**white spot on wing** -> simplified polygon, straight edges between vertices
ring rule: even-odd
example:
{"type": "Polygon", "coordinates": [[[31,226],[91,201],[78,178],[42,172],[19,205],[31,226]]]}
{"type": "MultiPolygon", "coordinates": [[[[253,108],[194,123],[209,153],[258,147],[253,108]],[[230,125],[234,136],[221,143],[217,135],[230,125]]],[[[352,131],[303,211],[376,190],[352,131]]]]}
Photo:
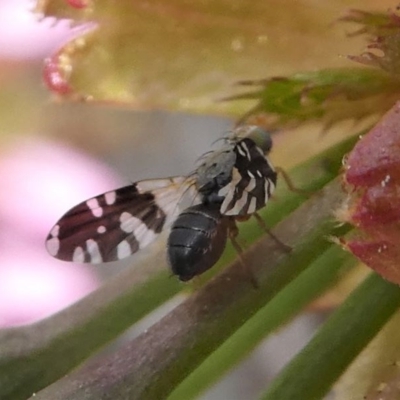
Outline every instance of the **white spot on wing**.
{"type": "Polygon", "coordinates": [[[102,258],[98,244],[95,240],[89,238],[86,242],[86,249],[90,256],[90,262],[93,264],[97,264],[103,262],[102,258]]]}
{"type": "Polygon", "coordinates": [[[97,232],[100,234],[102,234],[106,232],[106,227],[102,225],[103,226],[99,226],[97,229],[97,232]]]}
{"type": "Polygon", "coordinates": [[[105,201],[107,205],[111,205],[115,203],[116,199],[116,192],[114,191],[110,191],[112,192],[108,192],[104,194],[105,201]]]}
{"type": "Polygon", "coordinates": [[[120,226],[123,231],[134,235],[139,244],[139,249],[146,247],[150,243],[157,237],[157,234],[152,230],[147,227],[145,223],[142,222],[142,220],[133,216],[127,212],[123,212],[120,217],[121,226],[120,226]]]}
{"type": "Polygon", "coordinates": [[[46,241],[46,247],[50,255],[55,256],[57,255],[60,247],[60,242],[58,238],[57,237],[53,237],[46,241]]]}
{"type": "Polygon", "coordinates": [[[46,247],[50,255],[55,256],[57,255],[60,247],[60,240],[58,239],[59,229],[60,231],[60,227],[58,224],[54,226],[50,232],[50,236],[52,236],[46,242],[46,247]]]}
{"type": "Polygon", "coordinates": [[[83,248],[78,246],[78,247],[75,248],[72,259],[73,262],[83,263],[85,258],[83,248]]]}
{"type": "Polygon", "coordinates": [[[138,225],[142,224],[141,220],[132,216],[133,215],[127,212],[123,212],[120,217],[120,224],[121,230],[122,230],[127,233],[133,233],[135,229],[138,225]]]}
{"type": "Polygon", "coordinates": [[[103,210],[100,206],[98,201],[97,198],[93,198],[86,201],[86,203],[88,207],[91,211],[94,216],[98,218],[102,216],[103,214],[103,210]]]}
{"type": "Polygon", "coordinates": [[[60,226],[58,224],[54,226],[50,232],[50,235],[53,237],[57,237],[59,233],[60,226]]]}
{"type": "Polygon", "coordinates": [[[131,255],[132,254],[131,247],[128,241],[124,240],[118,244],[117,249],[117,255],[118,259],[122,259],[127,257],[131,255]]]}

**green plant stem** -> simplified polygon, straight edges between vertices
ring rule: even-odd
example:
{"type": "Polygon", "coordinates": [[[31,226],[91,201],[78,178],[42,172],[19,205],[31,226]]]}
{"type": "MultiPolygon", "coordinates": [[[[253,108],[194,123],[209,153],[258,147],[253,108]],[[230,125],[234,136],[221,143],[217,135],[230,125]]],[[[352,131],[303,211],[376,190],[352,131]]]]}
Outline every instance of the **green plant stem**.
{"type": "Polygon", "coordinates": [[[232,367],[245,357],[269,334],[295,316],[308,304],[337,282],[350,267],[354,266],[357,262],[355,258],[334,244],[329,249],[293,281],[280,292],[264,307],[259,311],[243,326],[236,332],[219,348],[196,369],[188,378],[184,380],[168,398],[168,400],[188,400],[196,398],[199,394],[218,380],[232,367]]]}
{"type": "MultiPolygon", "coordinates": [[[[102,287],[78,303],[47,319],[29,326],[0,331],[0,398],[13,400],[26,398],[33,392],[59,378],[104,344],[114,338],[131,325],[133,321],[139,320],[153,308],[161,304],[179,290],[179,283],[173,279],[168,279],[166,269],[160,276],[142,262],[137,270],[125,271],[102,287]]],[[[162,257],[159,251],[156,256],[162,257]]]]}
{"type": "Polygon", "coordinates": [[[342,373],[361,351],[379,331],[400,306],[400,287],[384,280],[379,276],[373,273],[356,289],[322,327],[309,344],[299,353],[273,382],[263,397],[263,400],[285,400],[302,399],[313,400],[322,399],[342,373]]]}

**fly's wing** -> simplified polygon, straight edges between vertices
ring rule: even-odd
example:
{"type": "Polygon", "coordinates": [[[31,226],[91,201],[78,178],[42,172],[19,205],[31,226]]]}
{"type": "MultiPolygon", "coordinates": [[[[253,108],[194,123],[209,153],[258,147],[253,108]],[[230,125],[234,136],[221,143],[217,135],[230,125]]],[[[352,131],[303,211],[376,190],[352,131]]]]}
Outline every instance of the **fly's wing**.
{"type": "Polygon", "coordinates": [[[218,193],[225,198],[220,210],[223,215],[238,216],[243,216],[250,215],[265,206],[275,188],[277,175],[274,169],[260,148],[249,138],[240,139],[233,148],[236,155],[236,160],[232,172],[232,180],[218,193]]]}
{"type": "Polygon", "coordinates": [[[95,264],[123,259],[129,256],[148,245],[160,234],[162,230],[170,226],[179,213],[179,204],[184,196],[193,189],[192,181],[184,177],[173,177],[175,178],[158,179],[141,181],[92,198],[74,207],[65,214],[51,230],[46,240],[46,246],[49,253],[56,258],[61,260],[95,264]]]}

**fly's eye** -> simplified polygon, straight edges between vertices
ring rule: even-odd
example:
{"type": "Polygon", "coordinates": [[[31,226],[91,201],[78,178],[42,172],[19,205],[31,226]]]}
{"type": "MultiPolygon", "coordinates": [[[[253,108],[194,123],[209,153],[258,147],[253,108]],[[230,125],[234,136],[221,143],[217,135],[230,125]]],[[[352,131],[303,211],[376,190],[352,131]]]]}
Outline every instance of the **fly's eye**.
{"type": "Polygon", "coordinates": [[[259,127],[255,126],[249,126],[248,129],[248,133],[247,137],[254,141],[257,146],[265,153],[263,154],[268,154],[271,150],[272,146],[272,142],[271,133],[259,127]]]}

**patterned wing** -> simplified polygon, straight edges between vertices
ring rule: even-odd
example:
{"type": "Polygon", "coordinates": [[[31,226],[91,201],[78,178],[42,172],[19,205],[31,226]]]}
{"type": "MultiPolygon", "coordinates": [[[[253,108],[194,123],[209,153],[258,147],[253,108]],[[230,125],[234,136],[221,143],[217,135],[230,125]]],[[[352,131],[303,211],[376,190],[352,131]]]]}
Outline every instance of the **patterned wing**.
{"type": "Polygon", "coordinates": [[[74,207],[63,216],[51,230],[46,241],[47,250],[53,256],[61,260],[95,264],[123,259],[129,256],[148,245],[160,234],[162,230],[170,226],[179,213],[179,203],[192,189],[192,180],[182,177],[160,179],[141,181],[92,198],[74,207]]]}
{"type": "Polygon", "coordinates": [[[252,214],[265,206],[275,188],[277,175],[274,169],[267,158],[259,147],[250,138],[245,138],[240,140],[235,144],[234,151],[236,155],[236,160],[232,172],[232,179],[229,184],[222,188],[219,194],[225,198],[221,206],[221,213],[225,215],[238,216],[244,216],[252,214]]]}

